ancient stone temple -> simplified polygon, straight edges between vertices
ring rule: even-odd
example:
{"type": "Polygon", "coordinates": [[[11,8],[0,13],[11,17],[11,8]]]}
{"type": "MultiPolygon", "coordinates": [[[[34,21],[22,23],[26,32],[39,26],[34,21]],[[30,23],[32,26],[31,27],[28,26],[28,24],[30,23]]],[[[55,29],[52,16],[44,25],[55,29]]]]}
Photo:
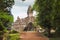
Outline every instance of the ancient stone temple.
{"type": "Polygon", "coordinates": [[[12,28],[17,31],[21,31],[25,28],[27,24],[31,22],[34,23],[35,17],[33,15],[33,11],[31,7],[32,6],[29,6],[27,12],[27,17],[25,18],[20,19],[18,16],[17,19],[13,24],[12,28]]]}
{"type": "Polygon", "coordinates": [[[26,18],[22,19],[21,20],[18,16],[17,19],[13,24],[13,28],[14,30],[19,32],[20,36],[19,35],[20,40],[50,40],[48,38],[43,35],[38,31],[36,31],[36,26],[35,28],[33,24],[35,21],[35,17],[33,15],[33,11],[31,7],[32,6],[29,6],[27,11],[27,15],[28,15],[26,18]]]}

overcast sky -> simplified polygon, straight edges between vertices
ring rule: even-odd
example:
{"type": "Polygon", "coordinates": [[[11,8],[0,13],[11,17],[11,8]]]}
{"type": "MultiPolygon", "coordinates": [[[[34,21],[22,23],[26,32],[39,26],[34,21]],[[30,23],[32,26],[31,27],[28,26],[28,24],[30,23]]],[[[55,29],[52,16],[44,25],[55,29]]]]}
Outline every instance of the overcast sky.
{"type": "MultiPolygon", "coordinates": [[[[15,5],[14,3],[12,10],[11,8],[11,13],[12,13],[14,17],[14,22],[16,19],[18,15],[20,18],[25,18],[27,15],[27,10],[29,5],[33,5],[34,4],[34,0],[27,0],[23,2],[24,1],[19,0],[15,0],[15,5]]],[[[35,12],[34,13],[35,15],[35,12]]]]}

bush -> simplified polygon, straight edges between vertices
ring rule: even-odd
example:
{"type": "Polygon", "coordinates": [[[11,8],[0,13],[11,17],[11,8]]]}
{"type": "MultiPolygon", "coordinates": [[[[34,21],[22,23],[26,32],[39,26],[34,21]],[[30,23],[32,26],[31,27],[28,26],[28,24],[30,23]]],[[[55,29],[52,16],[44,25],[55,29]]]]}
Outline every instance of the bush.
{"type": "Polygon", "coordinates": [[[15,34],[9,34],[9,35],[8,39],[11,40],[19,40],[19,34],[17,33],[15,34]]]}
{"type": "Polygon", "coordinates": [[[12,30],[11,33],[19,33],[16,31],[12,30]]]}

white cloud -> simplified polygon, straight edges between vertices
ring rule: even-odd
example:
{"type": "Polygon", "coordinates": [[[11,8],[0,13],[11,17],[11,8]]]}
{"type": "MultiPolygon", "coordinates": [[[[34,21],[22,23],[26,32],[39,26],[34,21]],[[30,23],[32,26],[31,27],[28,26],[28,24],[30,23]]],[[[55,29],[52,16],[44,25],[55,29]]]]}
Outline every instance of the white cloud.
{"type": "MultiPolygon", "coordinates": [[[[18,15],[20,18],[23,18],[27,16],[27,12],[28,6],[33,4],[34,2],[34,0],[27,0],[23,2],[20,0],[15,0],[15,4],[11,10],[11,14],[12,13],[14,17],[14,22],[16,19],[18,15]]],[[[34,13],[34,15],[35,15],[35,14],[34,13]]]]}
{"type": "Polygon", "coordinates": [[[25,7],[13,6],[12,10],[11,11],[14,16],[14,20],[16,20],[17,16],[20,16],[18,17],[23,18],[27,16],[27,7],[25,7]]]}

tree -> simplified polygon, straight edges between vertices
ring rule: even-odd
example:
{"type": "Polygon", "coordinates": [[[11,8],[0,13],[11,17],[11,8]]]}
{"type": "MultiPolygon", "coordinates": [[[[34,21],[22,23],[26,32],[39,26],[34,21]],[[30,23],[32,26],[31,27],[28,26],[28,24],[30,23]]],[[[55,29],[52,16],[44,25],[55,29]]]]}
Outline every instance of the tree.
{"type": "Polygon", "coordinates": [[[58,20],[60,21],[59,19],[56,18],[60,18],[60,17],[57,16],[60,16],[60,3],[59,4],[60,0],[36,0],[34,6],[33,6],[34,10],[36,10],[38,13],[37,13],[37,24],[38,24],[44,27],[43,27],[48,29],[48,34],[49,34],[49,37],[51,33],[50,32],[51,31],[51,28],[54,28],[55,29],[57,28],[57,26],[60,27],[57,24],[60,24],[59,22],[57,22],[58,20]],[[58,23],[56,24],[56,23],[58,23]],[[56,20],[57,20],[57,21],[56,20]]]}
{"type": "Polygon", "coordinates": [[[56,5],[55,10],[56,8],[56,14],[54,20],[54,25],[56,28],[56,34],[57,32],[59,37],[60,35],[59,36],[60,32],[60,0],[56,0],[56,5]]]}
{"type": "Polygon", "coordinates": [[[0,29],[1,27],[0,31],[2,31],[6,29],[8,27],[10,27],[13,21],[13,15],[11,13],[10,8],[11,10],[13,3],[14,5],[14,0],[0,0],[0,29]]]}
{"type": "Polygon", "coordinates": [[[26,0],[21,0],[24,1],[26,0]]]}
{"type": "Polygon", "coordinates": [[[1,21],[0,24],[0,28],[1,26],[0,30],[1,32],[4,28],[5,29],[1,21]]]}
{"type": "MultiPolygon", "coordinates": [[[[6,8],[7,10],[10,6],[11,8],[14,3],[14,0],[0,0],[0,10],[5,11],[6,11],[6,8]]],[[[8,11],[9,11],[9,10],[8,9],[8,11]]]]}

